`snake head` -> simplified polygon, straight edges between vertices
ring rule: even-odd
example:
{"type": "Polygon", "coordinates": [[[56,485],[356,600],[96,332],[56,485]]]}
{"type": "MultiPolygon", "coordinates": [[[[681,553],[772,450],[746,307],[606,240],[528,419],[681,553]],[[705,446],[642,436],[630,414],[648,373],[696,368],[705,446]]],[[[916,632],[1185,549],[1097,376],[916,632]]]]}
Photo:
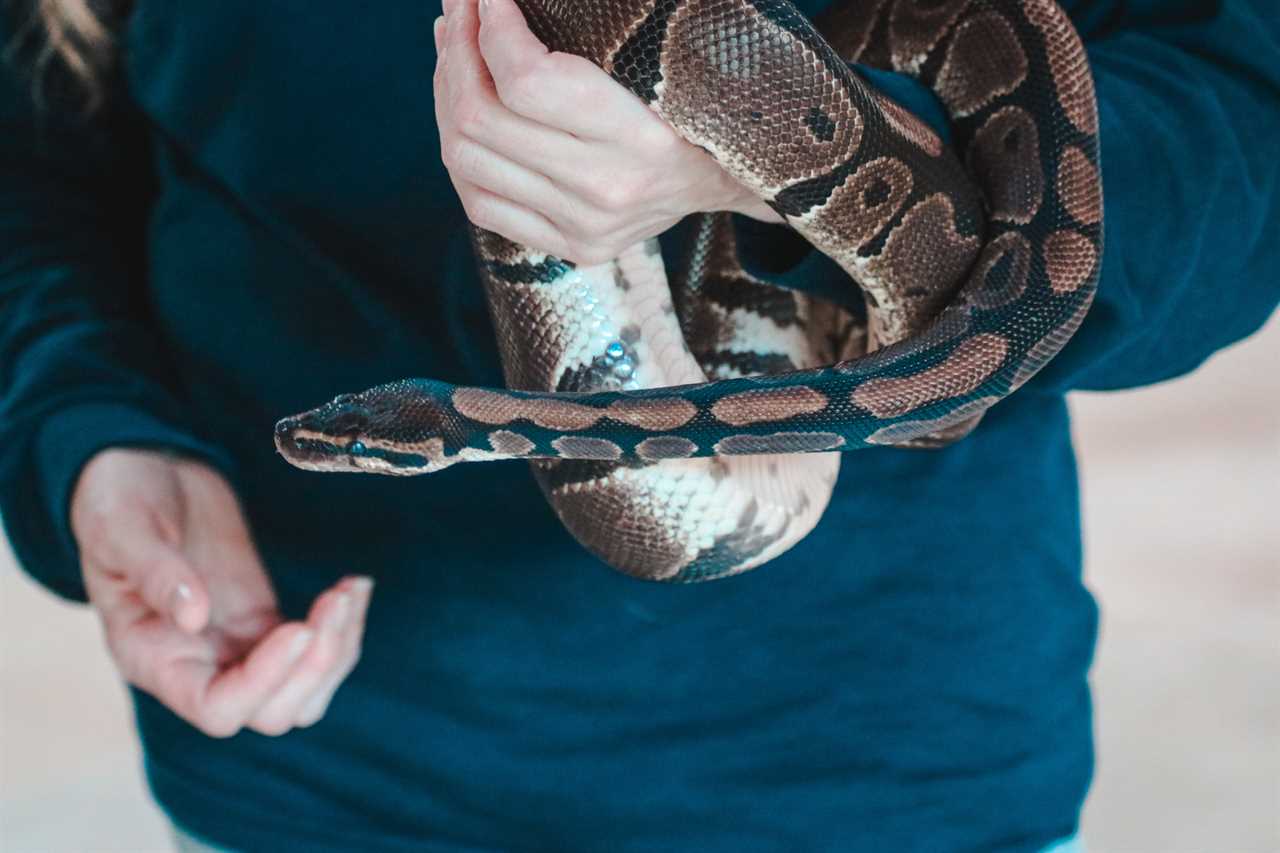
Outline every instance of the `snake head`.
{"type": "Polygon", "coordinates": [[[274,429],[277,449],[291,465],[308,470],[328,472],[365,472],[405,476],[432,473],[462,460],[457,455],[466,438],[460,419],[449,402],[451,385],[427,380],[404,380],[356,394],[344,394],[319,408],[280,420],[274,429]]]}

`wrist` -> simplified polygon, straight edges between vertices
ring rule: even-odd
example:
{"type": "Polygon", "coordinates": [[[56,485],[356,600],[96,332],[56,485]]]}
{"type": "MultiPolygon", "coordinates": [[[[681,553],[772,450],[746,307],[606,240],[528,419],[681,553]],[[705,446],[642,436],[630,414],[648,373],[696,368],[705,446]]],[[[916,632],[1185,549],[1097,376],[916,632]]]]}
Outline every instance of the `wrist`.
{"type": "Polygon", "coordinates": [[[761,222],[772,224],[784,224],[785,220],[762,199],[726,172],[722,172],[725,188],[725,201],[716,209],[742,215],[761,222]]]}

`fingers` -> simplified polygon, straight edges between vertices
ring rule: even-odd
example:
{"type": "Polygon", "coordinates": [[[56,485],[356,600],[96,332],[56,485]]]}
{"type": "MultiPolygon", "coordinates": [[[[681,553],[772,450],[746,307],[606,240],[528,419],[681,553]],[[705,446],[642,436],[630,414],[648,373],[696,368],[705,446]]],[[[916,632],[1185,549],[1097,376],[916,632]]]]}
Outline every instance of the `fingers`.
{"type": "MultiPolygon", "coordinates": [[[[437,121],[442,131],[442,159],[455,183],[477,186],[504,197],[529,210],[536,206],[545,208],[549,203],[568,208],[569,203],[554,184],[543,175],[512,160],[457,131],[454,125],[455,118],[446,106],[448,100],[443,91],[444,79],[438,74],[435,80],[437,121]]],[[[459,186],[464,203],[469,201],[459,186]]]]}
{"type": "Polygon", "coordinates": [[[157,613],[169,619],[186,633],[193,634],[202,630],[208,622],[210,613],[210,595],[205,583],[179,549],[169,541],[175,535],[166,533],[158,522],[146,512],[140,510],[133,513],[120,513],[115,517],[106,534],[99,535],[90,549],[82,548],[86,584],[103,597],[94,596],[95,603],[102,609],[107,603],[118,604],[131,619],[143,614],[157,613]]]}
{"type": "Polygon", "coordinates": [[[242,661],[220,670],[218,661],[204,649],[177,657],[143,674],[137,683],[190,723],[212,737],[229,737],[237,733],[266,702],[283,686],[293,669],[311,645],[315,632],[309,626],[299,623],[285,623],[272,630],[242,661]]]}
{"type": "MultiPolygon", "coordinates": [[[[143,619],[131,634],[133,644],[145,644],[149,653],[145,665],[129,668],[129,679],[207,735],[220,738],[229,737],[246,728],[271,736],[283,735],[294,728],[312,725],[321,719],[334,695],[359,660],[372,580],[361,577],[348,577],[317,599],[306,622],[278,623],[241,659],[229,665],[219,657],[215,644],[200,638],[175,634],[175,628],[143,619]]],[[[140,657],[136,648],[122,656],[128,661],[140,657]]]]}
{"type": "Polygon", "coordinates": [[[459,190],[469,219],[476,226],[499,234],[517,243],[532,247],[559,258],[580,262],[577,253],[555,226],[544,216],[478,186],[465,184],[459,190]]]}
{"type": "Polygon", "coordinates": [[[167,615],[181,629],[190,635],[202,631],[209,619],[210,607],[209,591],[203,581],[180,552],[168,545],[155,539],[139,539],[133,543],[134,551],[124,565],[126,576],[135,581],[140,597],[155,612],[167,615]]]}
{"type": "Polygon", "coordinates": [[[513,112],[500,102],[476,42],[475,0],[459,0],[447,21],[442,38],[443,56],[434,79],[436,113],[441,132],[442,156],[448,167],[453,159],[453,148],[462,140],[469,140],[501,155],[536,173],[567,179],[573,178],[573,164],[580,163],[584,152],[582,143],[560,129],[527,119],[513,112]]]}
{"type": "Polygon", "coordinates": [[[658,120],[643,103],[591,62],[575,55],[550,52],[529,29],[521,11],[512,0],[481,0],[479,7],[480,24],[478,37],[480,52],[499,98],[507,108],[524,117],[581,136],[598,139],[612,139],[623,133],[632,133],[658,120]]]}
{"type": "Polygon", "coordinates": [[[359,595],[363,600],[356,606],[349,632],[349,662],[343,667],[331,672],[321,684],[319,690],[303,708],[299,718],[299,726],[310,726],[317,722],[326,712],[335,693],[355,666],[360,657],[372,587],[372,580],[365,578],[359,595]]]}
{"type": "Polygon", "coordinates": [[[267,735],[280,735],[295,727],[311,725],[321,718],[336,690],[354,667],[359,657],[366,610],[371,596],[372,582],[368,577],[353,577],[344,580],[318,598],[306,622],[315,632],[315,639],[288,679],[248,722],[249,728],[267,735]]]}

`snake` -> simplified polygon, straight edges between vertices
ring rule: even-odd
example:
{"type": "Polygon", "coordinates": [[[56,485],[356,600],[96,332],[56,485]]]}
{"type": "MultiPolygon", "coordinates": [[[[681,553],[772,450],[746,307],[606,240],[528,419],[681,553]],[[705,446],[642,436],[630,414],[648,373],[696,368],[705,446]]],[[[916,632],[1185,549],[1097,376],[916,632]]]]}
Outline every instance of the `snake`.
{"type": "Polygon", "coordinates": [[[1085,48],[1065,12],[1051,0],[839,0],[811,21],[786,0],[517,0],[531,30],[550,48],[589,58],[772,208],[791,230],[842,270],[829,295],[782,288],[741,256],[751,230],[723,211],[695,217],[684,262],[669,279],[656,239],[628,248],[607,264],[578,265],[471,225],[472,240],[506,378],[506,388],[471,387],[428,378],[403,379],[336,399],[276,423],[275,446],[289,463],[306,470],[417,475],[465,462],[524,459],[568,532],[605,563],[635,578],[671,582],[712,581],[758,567],[796,545],[816,526],[831,498],[843,452],[866,448],[942,448],[971,434],[988,410],[1035,376],[1074,337],[1093,301],[1102,264],[1103,208],[1096,97],[1085,48]],[[907,74],[931,90],[945,112],[950,141],[871,84],[866,67],[907,74]]]}

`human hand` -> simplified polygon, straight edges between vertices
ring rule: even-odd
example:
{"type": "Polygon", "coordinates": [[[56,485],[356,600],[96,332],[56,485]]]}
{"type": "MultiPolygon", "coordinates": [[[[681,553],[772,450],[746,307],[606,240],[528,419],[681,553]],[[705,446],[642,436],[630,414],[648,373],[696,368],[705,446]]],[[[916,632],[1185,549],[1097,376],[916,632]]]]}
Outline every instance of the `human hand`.
{"type": "Polygon", "coordinates": [[[246,727],[265,735],[279,735],[321,720],[334,693],[358,660],[372,583],[367,577],[346,577],[317,598],[305,622],[283,622],[274,594],[232,490],[218,473],[201,463],[143,450],[107,449],[91,459],[78,480],[71,502],[71,527],[79,547],[86,590],[101,619],[110,653],[123,676],[211,737],[228,737],[246,727]]]}
{"type": "Polygon", "coordinates": [[[549,52],[529,29],[513,0],[460,0],[445,0],[446,17],[436,21],[438,63],[433,81],[443,160],[472,223],[509,239],[578,263],[593,264],[609,261],[630,245],[657,235],[690,213],[720,210],[737,211],[765,221],[781,222],[777,214],[722,169],[708,153],[686,142],[641,101],[588,60],[570,54],[549,52]]]}

